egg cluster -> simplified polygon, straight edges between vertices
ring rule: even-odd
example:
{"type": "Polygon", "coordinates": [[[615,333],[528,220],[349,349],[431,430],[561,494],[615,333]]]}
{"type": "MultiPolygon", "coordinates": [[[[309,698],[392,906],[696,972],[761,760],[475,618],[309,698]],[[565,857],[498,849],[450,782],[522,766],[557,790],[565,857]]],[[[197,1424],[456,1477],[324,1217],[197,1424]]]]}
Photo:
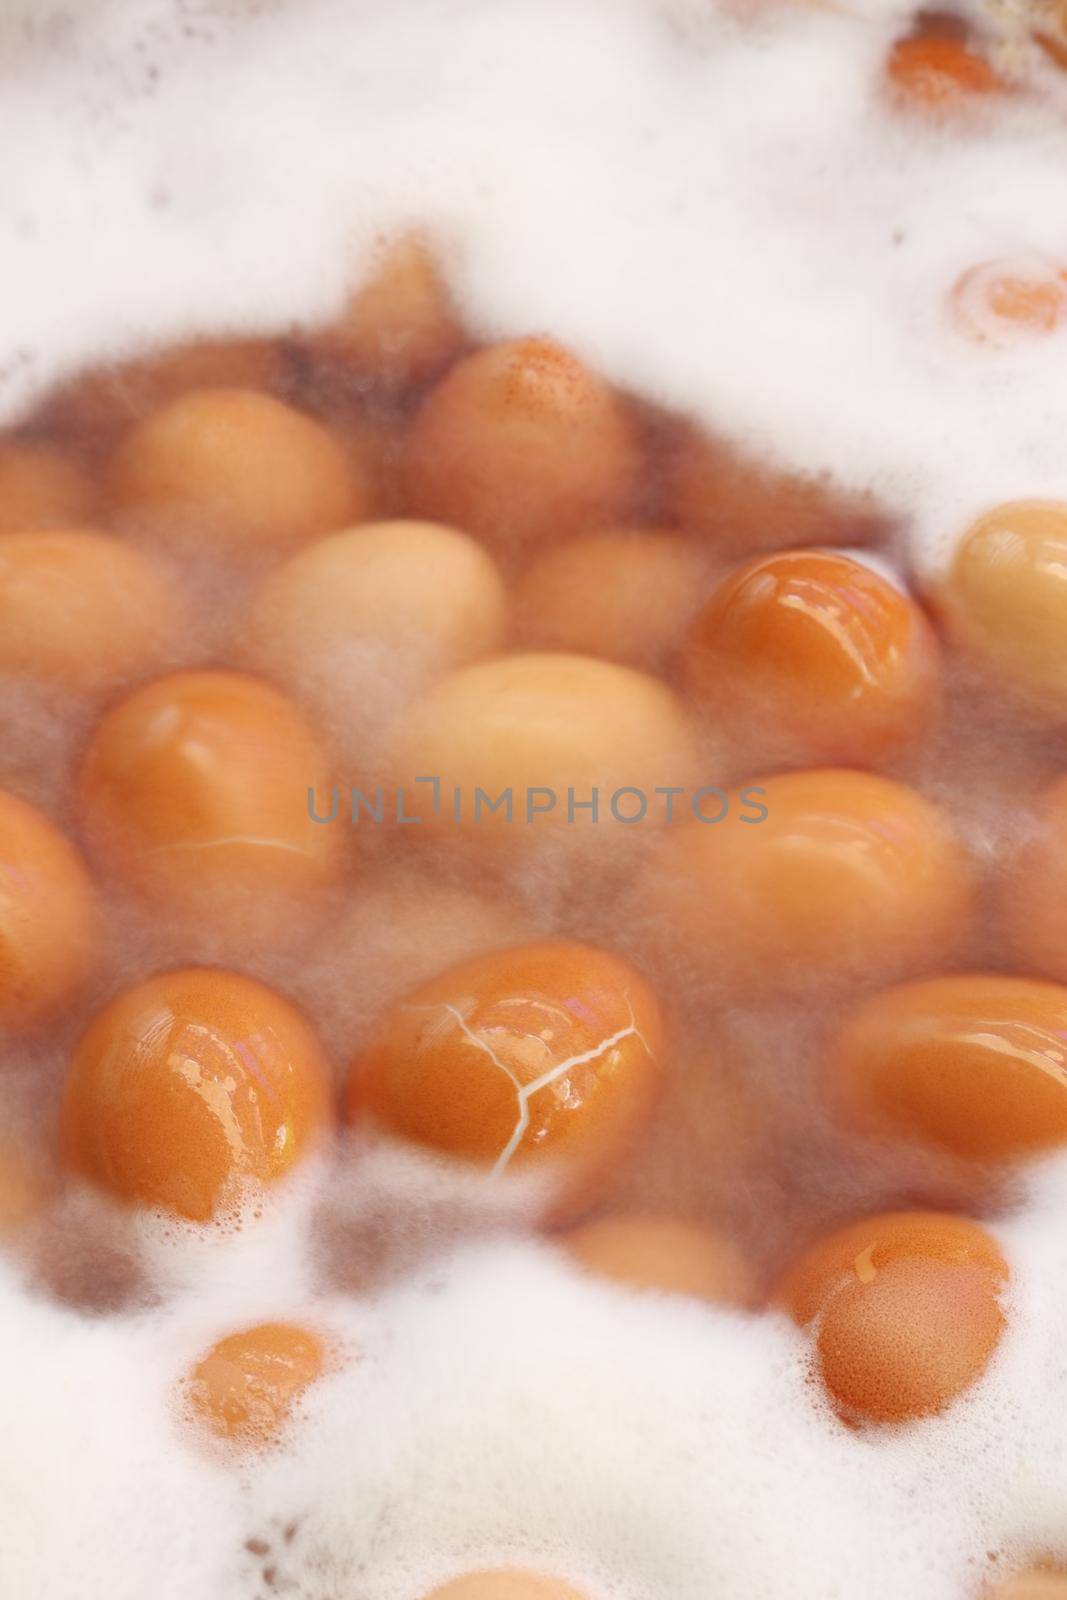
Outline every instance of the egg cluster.
{"type": "MultiPolygon", "coordinates": [[[[895,506],[763,463],[736,442],[609,383],[554,338],[479,343],[463,323],[425,238],[392,239],[334,324],[317,330],[169,347],[66,382],[0,448],[0,900],[0,1026],[5,1054],[34,1064],[23,1136],[0,1142],[0,1229],[27,1276],[60,1300],[80,1298],[51,1260],[78,1196],[96,1195],[111,1244],[85,1233],[97,1300],[123,1305],[151,1276],[135,1248],[112,1284],[107,1265],[132,1213],[181,1230],[255,1228],[300,1172],[399,1148],[456,1180],[480,1227],[508,1196],[510,1223],[546,1236],[578,1272],[763,1318],[785,1315],[801,1330],[825,1426],[880,1432],[943,1412],[987,1373],[1011,1317],[1011,1269],[989,1223],[1024,1161],[1067,1144],[1067,785],[1055,737],[1067,714],[1067,504],[1019,496],[953,532],[954,561],[936,582],[909,570],[895,506]],[[787,1191],[766,1243],[702,1168],[709,1148],[738,1192],[782,1157],[781,1114],[756,1058],[790,1045],[806,1026],[827,1153],[846,1175],[787,1191]],[[889,1164],[857,1179],[869,1150],[889,1164]]],[[[352,1359],[328,1324],[296,1307],[292,1318],[227,1329],[172,1379],[182,1449],[209,1447],[246,1469],[299,1432],[304,1399],[352,1359]]],[[[957,26],[935,17],[896,42],[883,67],[885,100],[901,118],[967,118],[977,102],[1020,94],[957,26]]],[[[1055,335],[1067,309],[1067,265],[979,260],[950,289],[944,310],[967,339],[995,350],[1055,335]]],[[[570,1582],[525,1571],[471,1572],[435,1591],[432,1600],[583,1600],[570,1582]]],[[[1067,1579],[1035,1548],[1001,1600],[1067,1593],[1067,1579]]]]}

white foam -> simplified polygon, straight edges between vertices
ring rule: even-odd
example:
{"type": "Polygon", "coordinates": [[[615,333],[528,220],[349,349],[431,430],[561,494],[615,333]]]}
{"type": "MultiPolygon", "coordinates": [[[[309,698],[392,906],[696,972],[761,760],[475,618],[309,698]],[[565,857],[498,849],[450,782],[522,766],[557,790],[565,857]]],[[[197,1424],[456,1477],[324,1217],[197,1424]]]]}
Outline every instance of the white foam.
{"type": "MultiPolygon", "coordinates": [[[[1007,254],[1066,256],[1067,89],[1038,64],[1030,91],[950,130],[890,113],[876,90],[884,50],[910,8],[901,3],[716,8],[709,0],[372,0],[127,0],[46,6],[8,1],[1,16],[0,415],[13,420],[53,379],[91,357],[197,330],[267,327],[329,315],[381,228],[413,220],[436,231],[471,321],[485,333],[551,329],[627,384],[697,413],[779,459],[877,490],[909,523],[917,560],[936,562],[974,510],[993,498],[1067,494],[1067,364],[1063,339],[1003,350],[967,345],[944,312],[946,289],[973,262],[1007,254]]],[[[988,1377],[945,1416],[888,1433],[847,1432],[805,1382],[804,1339],[781,1321],[629,1296],[582,1278],[505,1216],[496,1237],[413,1254],[408,1275],[339,1298],[310,1277],[315,1214],[305,1195],[257,1240],[144,1251],[163,1300],[150,1309],[90,1318],[50,1303],[0,1263],[0,1597],[257,1600],[272,1568],[279,1591],[306,1600],[409,1600],[462,1566],[517,1561],[573,1574],[597,1600],[709,1600],[709,1596],[957,1600],[983,1578],[987,1551],[1067,1550],[1067,1366],[1067,1160],[1040,1173],[1025,1207],[998,1228],[1015,1270],[1010,1328],[988,1377]],[[208,1342],[237,1324],[272,1316],[308,1316],[339,1336],[351,1359],[314,1392],[285,1452],[239,1471],[199,1448],[173,1408],[177,1382],[208,1342]]],[[[391,1203],[423,1239],[433,1189],[401,1172],[391,1203]]]]}

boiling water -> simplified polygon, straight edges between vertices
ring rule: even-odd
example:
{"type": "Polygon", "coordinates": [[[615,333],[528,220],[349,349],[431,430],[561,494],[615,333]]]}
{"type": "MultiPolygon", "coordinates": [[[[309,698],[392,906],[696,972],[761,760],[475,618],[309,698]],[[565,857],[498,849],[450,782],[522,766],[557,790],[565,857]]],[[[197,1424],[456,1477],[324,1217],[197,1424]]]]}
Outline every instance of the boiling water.
{"type": "MultiPolygon", "coordinates": [[[[945,309],[948,289],[975,262],[1023,253],[1064,259],[1067,80],[1023,45],[1010,5],[996,8],[1004,72],[1025,72],[1030,91],[944,128],[894,113],[879,88],[885,51],[911,13],[901,3],[715,5],[709,0],[470,0],[216,4],[155,0],[44,7],[9,3],[2,14],[0,409],[8,422],[84,361],[190,333],[312,324],[334,313],[381,231],[414,221],[433,232],[471,326],[484,336],[548,329],[629,388],[698,415],[773,461],[830,475],[894,508],[903,567],[935,568],[976,509],[1001,498],[1067,495],[1067,368],[1058,339],[997,350],[964,340],[945,309]]],[[[1021,1555],[1067,1552],[1067,1241],[1067,1168],[1055,1160],[989,1204],[1014,1273],[1008,1333],[987,1376],[944,1416],[882,1432],[846,1430],[809,1383],[804,1340],[784,1320],[632,1295],[582,1278],[514,1212],[486,1217],[418,1161],[359,1158],[286,1190],[267,1216],[201,1239],[89,1210],[69,1216],[68,1255],[114,1237],[141,1268],[92,1314],[65,1308],[16,1262],[0,1268],[1,1596],[44,1600],[262,1600],[413,1600],[455,1570],[501,1561],[565,1573],[602,1600],[963,1596],[1021,1555]],[[175,1402],[177,1378],[219,1331],[268,1316],[305,1316],[330,1329],[347,1359],[312,1393],[287,1450],[241,1468],[188,1437],[175,1402]]],[[[780,1023],[768,1052],[752,1019],[729,1019],[749,1045],[772,1129],[760,1162],[673,1125],[621,1191],[724,1216],[770,1273],[788,1247],[797,1209],[810,1224],[905,1195],[960,1201],[952,1175],[842,1147],[814,1103],[806,1026],[780,1023]]],[[[391,981],[372,951],[334,948],[265,975],[296,992],[349,1049],[391,981]]],[[[10,1062],[11,1103],[46,1115],[40,1083],[61,1070],[56,1059],[10,1062]]],[[[135,933],[117,939],[113,969],[129,978],[148,962],[135,933]]],[[[558,913],[530,894],[520,914],[537,931],[558,913]]],[[[593,897],[579,932],[598,933],[613,910],[593,897]]]]}

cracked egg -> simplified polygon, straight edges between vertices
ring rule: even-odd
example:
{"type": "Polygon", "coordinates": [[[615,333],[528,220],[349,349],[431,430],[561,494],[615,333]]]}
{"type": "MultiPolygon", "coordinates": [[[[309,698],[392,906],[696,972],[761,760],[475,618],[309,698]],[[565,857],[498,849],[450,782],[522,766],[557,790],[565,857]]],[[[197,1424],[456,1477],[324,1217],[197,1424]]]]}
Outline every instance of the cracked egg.
{"type": "Polygon", "coordinates": [[[95,729],[77,777],[78,801],[91,852],[106,870],[170,917],[201,924],[228,949],[295,937],[317,906],[317,896],[336,875],[342,848],[338,828],[314,824],[309,813],[308,788],[322,794],[326,784],[324,759],[313,733],[290,700],[256,679],[230,672],[177,673],[145,685],[109,711],[95,729]]]}
{"type": "Polygon", "coordinates": [[[664,1031],[657,1000],[642,976],[621,957],[575,941],[549,940],[497,952],[456,966],[418,989],[384,1015],[364,1052],[352,1065],[347,1092],[347,1117],[353,1124],[366,1119],[394,1136],[482,1166],[498,1176],[513,1168],[562,1167],[565,1188],[582,1187],[618,1156],[648,1110],[659,1078],[664,1031]]]}

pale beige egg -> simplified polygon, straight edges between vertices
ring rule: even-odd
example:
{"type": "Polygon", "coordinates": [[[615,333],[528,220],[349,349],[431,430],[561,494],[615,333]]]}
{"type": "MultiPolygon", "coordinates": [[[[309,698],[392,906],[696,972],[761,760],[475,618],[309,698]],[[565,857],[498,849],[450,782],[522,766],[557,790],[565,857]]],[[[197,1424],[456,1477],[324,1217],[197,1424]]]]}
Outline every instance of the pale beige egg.
{"type": "Polygon", "coordinates": [[[657,788],[689,785],[695,773],[696,755],[690,722],[679,702],[662,682],[626,667],[579,655],[533,652],[500,656],[459,670],[440,681],[400,719],[387,766],[395,788],[403,788],[405,809],[425,819],[417,832],[456,835],[461,831],[488,846],[526,852],[549,832],[557,841],[621,843],[624,835],[643,836],[661,824],[667,804],[657,788]],[[439,779],[434,810],[435,789],[419,779],[439,779]]]}
{"type": "Polygon", "coordinates": [[[358,731],[374,724],[376,711],[386,717],[427,679],[501,647],[508,623],[507,595],[492,558],[473,540],[458,530],[431,523],[392,521],[359,525],[316,542],[267,575],[253,597],[241,630],[244,653],[251,664],[298,694],[309,695],[330,719],[358,731]]]}

